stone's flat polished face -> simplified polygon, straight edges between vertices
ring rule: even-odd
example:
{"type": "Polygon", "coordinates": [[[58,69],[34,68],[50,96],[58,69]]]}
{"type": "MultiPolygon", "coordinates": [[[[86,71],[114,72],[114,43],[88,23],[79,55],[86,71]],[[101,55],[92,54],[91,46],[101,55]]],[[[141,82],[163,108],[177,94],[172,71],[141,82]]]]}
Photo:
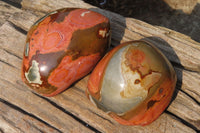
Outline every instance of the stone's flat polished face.
{"type": "Polygon", "coordinates": [[[140,41],[130,42],[122,44],[115,48],[111,51],[101,60],[92,73],[89,80],[88,84],[88,88],[87,92],[90,98],[90,100],[96,104],[96,106],[107,112],[112,116],[119,122],[123,124],[130,125],[137,125],[137,121],[141,120],[138,124],[143,125],[149,123],[159,116],[162,112],[168,105],[175,87],[176,81],[176,76],[174,71],[171,65],[164,55],[160,51],[150,44],[146,42],[140,41]],[[155,116],[151,117],[151,115],[147,113],[149,109],[153,112],[155,116]],[[156,113],[152,111],[152,108],[155,109],[156,113]],[[140,119],[136,118],[140,115],[140,119]],[[149,117],[149,119],[144,118],[149,117]]]}
{"type": "Polygon", "coordinates": [[[28,33],[25,47],[24,54],[22,70],[22,78],[25,83],[37,92],[42,94],[46,96],[52,96],[57,94],[68,88],[72,83],[89,73],[104,54],[109,46],[110,36],[110,27],[108,18],[100,14],[86,9],[65,8],[63,9],[57,10],[50,13],[38,20],[30,29],[28,33]]]}

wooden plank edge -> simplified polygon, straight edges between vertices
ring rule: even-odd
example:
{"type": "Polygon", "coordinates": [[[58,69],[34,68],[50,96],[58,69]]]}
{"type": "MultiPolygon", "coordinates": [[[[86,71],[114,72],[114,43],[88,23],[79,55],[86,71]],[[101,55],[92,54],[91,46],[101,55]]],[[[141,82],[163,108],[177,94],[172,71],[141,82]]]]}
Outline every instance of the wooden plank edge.
{"type": "Polygon", "coordinates": [[[11,5],[10,5],[3,1],[0,1],[0,15],[1,13],[0,18],[0,26],[7,20],[8,20],[10,16],[13,16],[11,15],[17,12],[20,12],[20,9],[17,8],[11,5]]]}
{"type": "MultiPolygon", "coordinates": [[[[32,114],[31,114],[16,106],[0,98],[0,107],[1,107],[0,111],[0,116],[5,117],[6,120],[7,118],[8,125],[10,125],[14,127],[14,131],[18,131],[19,130],[21,132],[29,131],[30,132],[52,132],[54,133],[61,132],[60,130],[56,128],[37,117],[32,114]]],[[[2,131],[7,132],[8,132],[5,126],[1,126],[2,131]]]]}
{"type": "Polygon", "coordinates": [[[44,123],[53,127],[59,131],[64,132],[73,132],[77,131],[90,132],[94,132],[93,130],[89,129],[89,128],[73,118],[69,115],[67,113],[63,112],[62,111],[46,101],[45,101],[31,92],[27,90],[25,91],[22,89],[18,89],[21,88],[20,85],[17,85],[5,80],[1,79],[0,84],[0,88],[6,89],[6,91],[2,91],[2,89],[0,89],[0,99],[2,99],[8,103],[12,104],[16,108],[23,110],[23,112],[25,112],[31,116],[44,123]],[[14,92],[15,96],[12,96],[14,92]],[[14,90],[11,89],[15,88],[14,89],[14,90]]]}
{"type": "Polygon", "coordinates": [[[8,4],[13,6],[14,7],[21,9],[22,6],[21,3],[22,0],[0,0],[8,4]]]}

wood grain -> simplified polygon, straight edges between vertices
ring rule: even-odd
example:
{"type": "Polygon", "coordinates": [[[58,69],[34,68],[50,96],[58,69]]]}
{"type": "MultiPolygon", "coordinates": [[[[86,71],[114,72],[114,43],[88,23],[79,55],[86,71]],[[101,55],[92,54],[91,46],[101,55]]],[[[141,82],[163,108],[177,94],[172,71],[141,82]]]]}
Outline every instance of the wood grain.
{"type": "Polygon", "coordinates": [[[12,16],[13,13],[21,11],[21,10],[10,5],[5,3],[5,2],[0,1],[0,26],[5,23],[6,20],[11,16],[12,16]]]}
{"type": "Polygon", "coordinates": [[[33,117],[31,117],[29,113],[25,114],[24,111],[17,109],[12,105],[10,105],[4,101],[0,100],[0,129],[4,132],[16,133],[29,131],[31,133],[49,132],[54,133],[59,133],[59,131],[50,126],[48,126],[44,123],[38,120],[33,117]]]}
{"type": "MultiPolygon", "coordinates": [[[[155,132],[159,133],[166,132],[186,132],[191,133],[200,130],[200,108],[199,104],[200,100],[200,55],[200,47],[199,43],[194,41],[186,36],[171,30],[161,27],[156,27],[135,19],[129,18],[125,18],[117,14],[96,8],[81,1],[65,0],[56,1],[52,0],[47,1],[41,0],[30,1],[28,0],[23,0],[22,3],[23,10],[15,12],[2,23],[4,23],[0,28],[0,98],[33,115],[35,117],[30,117],[33,121],[43,124],[47,131],[52,130],[56,132],[118,132],[125,132],[129,133],[136,132],[155,132]],[[63,7],[76,7],[89,8],[105,15],[110,18],[112,31],[112,46],[115,46],[122,42],[130,40],[144,39],[144,38],[153,43],[164,53],[173,64],[178,77],[178,81],[176,89],[176,94],[170,106],[168,107],[167,112],[163,113],[156,121],[149,125],[144,127],[138,126],[124,126],[117,123],[105,113],[92,105],[85,95],[85,90],[87,86],[87,82],[89,75],[75,83],[73,86],[61,94],[51,98],[46,98],[33,93],[21,80],[20,76],[22,56],[26,36],[25,34],[33,23],[45,13],[63,7]]],[[[13,132],[26,129],[26,126],[19,129],[16,128],[6,120],[7,116],[4,114],[0,113],[0,121],[5,124],[0,129],[13,132]]],[[[13,110],[13,112],[19,112],[2,103],[2,106],[8,110],[13,110]]],[[[40,128],[37,124],[33,125],[30,124],[32,131],[37,131],[34,127],[40,128]]],[[[27,116],[22,111],[20,115],[22,117],[27,116]]]]}

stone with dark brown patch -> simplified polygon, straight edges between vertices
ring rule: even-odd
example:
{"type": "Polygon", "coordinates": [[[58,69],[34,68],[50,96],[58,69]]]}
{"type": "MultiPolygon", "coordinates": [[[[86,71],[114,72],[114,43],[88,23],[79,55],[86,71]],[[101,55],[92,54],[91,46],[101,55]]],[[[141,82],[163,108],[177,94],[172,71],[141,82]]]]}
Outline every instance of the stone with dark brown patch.
{"type": "Polygon", "coordinates": [[[39,63],[40,73],[41,76],[48,77],[49,73],[59,64],[62,58],[65,54],[65,52],[63,51],[58,51],[60,52],[51,53],[43,54],[37,53],[37,54],[33,56],[31,60],[35,60],[39,63]]]}
{"type": "Polygon", "coordinates": [[[27,35],[26,44],[28,44],[25,48],[25,52],[23,62],[22,78],[25,83],[37,92],[42,94],[46,96],[53,96],[61,92],[72,84],[77,80],[89,73],[105,53],[105,52],[109,46],[110,37],[109,34],[110,27],[108,18],[98,13],[91,11],[87,9],[67,8],[63,8],[49,13],[41,18],[33,24],[29,31],[27,35]],[[37,76],[37,81],[31,81],[26,78],[27,73],[32,65],[32,62],[37,65],[37,71],[30,72],[29,77],[37,76]],[[105,38],[99,38],[98,33],[99,29],[106,29],[105,38]]]}
{"type": "Polygon", "coordinates": [[[152,106],[157,102],[159,101],[154,100],[150,100],[152,101],[149,101],[147,105],[147,109],[152,108],[150,107],[154,107],[152,106]]]}
{"type": "MultiPolygon", "coordinates": [[[[68,50],[72,52],[70,53],[77,53],[75,54],[74,54],[73,59],[76,59],[81,56],[85,56],[96,53],[100,53],[100,55],[104,55],[105,54],[105,50],[108,49],[109,37],[105,38],[100,38],[98,37],[98,33],[99,29],[106,28],[110,27],[109,26],[108,23],[102,23],[93,27],[83,30],[78,30],[74,32],[70,43],[67,49],[68,50]],[[94,46],[95,43],[95,48],[94,46]],[[84,36],[85,35],[87,36],[84,36]]],[[[108,30],[109,32],[109,29],[108,30]]]]}

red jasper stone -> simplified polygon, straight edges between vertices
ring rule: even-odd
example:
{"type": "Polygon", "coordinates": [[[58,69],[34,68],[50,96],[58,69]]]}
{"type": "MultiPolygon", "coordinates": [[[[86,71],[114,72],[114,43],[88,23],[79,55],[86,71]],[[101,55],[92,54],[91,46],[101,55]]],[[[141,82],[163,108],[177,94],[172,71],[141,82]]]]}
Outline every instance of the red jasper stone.
{"type": "Polygon", "coordinates": [[[106,112],[117,121],[122,124],[127,125],[146,125],[157,119],[162,112],[163,112],[170,102],[175,88],[177,78],[174,70],[171,64],[163,54],[154,46],[148,42],[144,41],[132,41],[120,45],[116,47],[107,54],[102,59],[97,65],[93,71],[89,79],[88,84],[88,90],[86,90],[89,99],[99,108],[106,112]]]}
{"type": "Polygon", "coordinates": [[[66,8],[51,12],[42,18],[37,21],[30,29],[28,33],[25,47],[23,59],[22,74],[22,80],[29,86],[37,92],[45,96],[53,96],[61,92],[66,89],[72,84],[79,79],[86,75],[90,72],[105,53],[109,46],[110,38],[110,26],[108,18],[96,12],[85,9],[66,8]]]}

